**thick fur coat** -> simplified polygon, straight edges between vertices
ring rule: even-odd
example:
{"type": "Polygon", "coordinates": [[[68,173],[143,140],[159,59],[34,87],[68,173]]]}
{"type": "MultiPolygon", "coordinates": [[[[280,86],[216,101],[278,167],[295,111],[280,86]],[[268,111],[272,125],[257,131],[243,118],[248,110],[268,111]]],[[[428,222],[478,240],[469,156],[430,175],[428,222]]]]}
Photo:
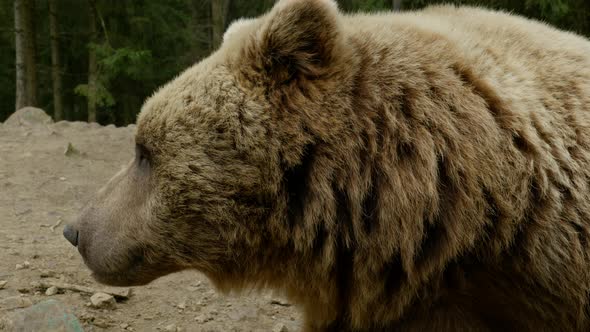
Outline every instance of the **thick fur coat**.
{"type": "Polygon", "coordinates": [[[343,15],[332,0],[281,0],[268,14],[255,19],[243,20],[228,29],[222,48],[160,89],[146,103],[138,119],[137,158],[104,187],[75,224],[78,248],[99,281],[116,285],[143,284],[167,273],[190,268],[201,270],[224,291],[258,287],[284,291],[304,312],[307,331],[483,331],[490,330],[549,331],[587,331],[590,327],[590,41],[517,16],[475,8],[433,7],[418,12],[343,15]]]}

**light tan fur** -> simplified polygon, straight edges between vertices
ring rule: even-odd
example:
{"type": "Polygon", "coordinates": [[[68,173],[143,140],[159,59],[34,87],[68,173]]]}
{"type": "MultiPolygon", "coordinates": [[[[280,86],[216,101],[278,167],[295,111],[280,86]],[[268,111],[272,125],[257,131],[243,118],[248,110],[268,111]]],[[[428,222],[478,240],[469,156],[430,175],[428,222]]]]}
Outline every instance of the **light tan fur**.
{"type": "Polygon", "coordinates": [[[331,0],[281,0],[268,14],[231,27],[220,49],[160,89],[146,102],[138,120],[138,158],[112,180],[86,209],[77,225],[80,251],[99,281],[112,284],[141,284],[177,270],[195,268],[205,273],[224,291],[256,287],[282,290],[304,310],[307,331],[478,331],[495,330],[586,331],[589,327],[590,261],[590,41],[520,17],[476,8],[441,6],[414,12],[343,15],[331,0]]]}

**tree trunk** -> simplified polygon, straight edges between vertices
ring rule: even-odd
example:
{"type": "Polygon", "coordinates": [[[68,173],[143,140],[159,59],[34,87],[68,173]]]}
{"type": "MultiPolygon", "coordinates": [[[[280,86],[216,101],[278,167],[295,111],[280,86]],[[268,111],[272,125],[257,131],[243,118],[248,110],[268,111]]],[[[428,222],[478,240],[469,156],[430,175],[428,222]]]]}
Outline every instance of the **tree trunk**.
{"type": "Polygon", "coordinates": [[[392,4],[393,10],[398,11],[400,11],[402,8],[402,0],[392,0],[392,4]]]}
{"type": "Polygon", "coordinates": [[[27,105],[26,94],[25,74],[24,51],[25,47],[24,44],[24,40],[22,16],[23,0],[14,0],[14,7],[15,40],[16,60],[16,91],[15,110],[21,109],[23,107],[27,105]]]}
{"type": "Polygon", "coordinates": [[[14,0],[15,27],[16,71],[16,95],[15,108],[19,109],[26,106],[37,106],[37,87],[35,38],[33,22],[33,0],[14,0]]]}
{"type": "Polygon", "coordinates": [[[27,94],[28,106],[37,106],[37,82],[36,59],[36,43],[35,39],[33,15],[34,11],[34,0],[24,0],[24,13],[23,11],[24,23],[23,29],[25,40],[25,53],[24,51],[25,58],[26,88],[27,94]]]}
{"type": "Polygon", "coordinates": [[[90,6],[89,11],[89,23],[90,43],[89,47],[88,70],[88,111],[88,123],[96,122],[96,108],[97,86],[97,63],[95,47],[97,37],[96,18],[96,9],[94,1],[90,0],[89,2],[90,6]]]}
{"type": "Polygon", "coordinates": [[[212,49],[214,50],[218,48],[221,44],[223,40],[223,35],[224,33],[227,14],[227,10],[229,2],[229,0],[211,0],[212,41],[212,49]]]}
{"type": "Polygon", "coordinates": [[[52,74],[53,95],[54,107],[54,117],[55,121],[59,121],[63,119],[62,98],[62,83],[60,71],[59,46],[57,16],[57,0],[49,0],[49,14],[51,46],[52,74]]]}

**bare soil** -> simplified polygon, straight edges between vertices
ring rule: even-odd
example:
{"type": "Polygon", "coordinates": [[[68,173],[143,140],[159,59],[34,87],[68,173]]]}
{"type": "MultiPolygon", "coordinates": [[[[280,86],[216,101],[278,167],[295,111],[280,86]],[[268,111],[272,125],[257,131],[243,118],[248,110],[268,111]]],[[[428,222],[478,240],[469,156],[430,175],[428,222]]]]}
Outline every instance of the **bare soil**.
{"type": "Polygon", "coordinates": [[[163,277],[146,286],[134,288],[133,294],[128,300],[117,303],[115,309],[96,309],[90,306],[90,295],[66,290],[50,296],[32,286],[35,282],[52,280],[100,289],[104,288],[92,279],[79,254],[62,236],[63,226],[74,219],[87,199],[132,158],[134,126],[122,128],[77,122],[60,122],[30,125],[0,124],[0,318],[21,309],[13,307],[5,300],[16,296],[28,299],[33,304],[51,298],[66,304],[84,325],[84,331],[284,331],[300,331],[300,315],[293,306],[270,295],[250,292],[239,295],[225,296],[215,292],[206,277],[195,271],[188,271],[163,277]],[[69,143],[81,153],[64,154],[69,143]],[[2,281],[7,281],[3,288],[2,281]]]}

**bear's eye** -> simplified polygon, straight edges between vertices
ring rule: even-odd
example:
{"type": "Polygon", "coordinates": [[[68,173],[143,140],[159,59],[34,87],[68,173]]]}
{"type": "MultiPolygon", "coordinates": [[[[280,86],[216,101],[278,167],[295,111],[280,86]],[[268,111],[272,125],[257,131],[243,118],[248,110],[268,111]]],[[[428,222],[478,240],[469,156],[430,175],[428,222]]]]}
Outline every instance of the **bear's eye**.
{"type": "Polygon", "coordinates": [[[149,151],[144,145],[140,144],[136,144],[136,159],[138,163],[139,167],[149,167],[150,165],[151,160],[151,156],[149,151]]]}

